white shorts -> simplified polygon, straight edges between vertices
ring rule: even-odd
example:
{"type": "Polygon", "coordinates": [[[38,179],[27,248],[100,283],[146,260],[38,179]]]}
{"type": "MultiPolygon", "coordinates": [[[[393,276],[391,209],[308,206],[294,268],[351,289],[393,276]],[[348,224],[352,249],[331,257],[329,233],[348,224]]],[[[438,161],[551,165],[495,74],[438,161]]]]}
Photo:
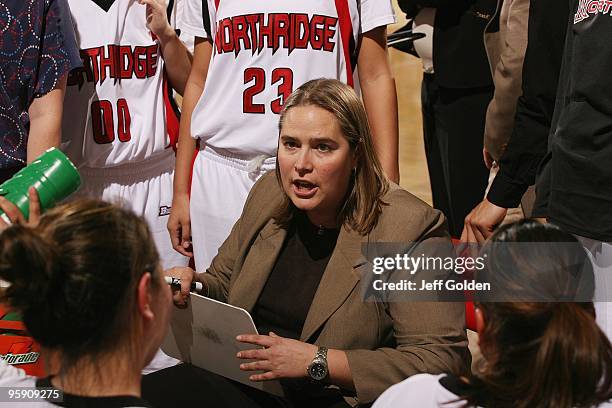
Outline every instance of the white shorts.
{"type": "Polygon", "coordinates": [[[142,216],[147,221],[158,250],[163,269],[167,269],[176,266],[185,266],[189,263],[187,258],[175,251],[172,247],[167,227],[167,223],[172,204],[173,182],[175,159],[173,150],[143,162],[102,169],[96,168],[83,168],[79,169],[82,179],[81,189],[74,196],[96,198],[122,205],[133,210],[137,214],[142,216]]]}
{"type": "Polygon", "coordinates": [[[191,232],[193,245],[194,259],[197,271],[205,271],[217,253],[218,249],[228,236],[234,224],[240,216],[248,194],[257,179],[267,172],[275,169],[275,158],[260,156],[250,161],[230,156],[222,155],[207,146],[199,151],[194,164],[190,203],[191,232]]]}

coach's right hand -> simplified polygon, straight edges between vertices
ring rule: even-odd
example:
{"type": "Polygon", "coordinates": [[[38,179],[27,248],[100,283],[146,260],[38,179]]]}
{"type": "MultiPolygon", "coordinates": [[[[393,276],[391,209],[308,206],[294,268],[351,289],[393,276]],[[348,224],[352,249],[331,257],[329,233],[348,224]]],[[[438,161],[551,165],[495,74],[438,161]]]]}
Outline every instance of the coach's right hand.
{"type": "Polygon", "coordinates": [[[189,298],[191,284],[197,280],[197,274],[191,267],[176,267],[168,270],[164,271],[164,275],[170,277],[180,279],[181,284],[180,288],[172,286],[173,296],[173,301],[176,306],[183,308],[187,306],[187,302],[189,298]]]}
{"type": "Polygon", "coordinates": [[[183,255],[189,257],[193,257],[193,250],[191,241],[190,210],[189,196],[185,194],[183,195],[175,195],[173,199],[172,207],[167,226],[170,236],[172,245],[174,249],[183,255]]]}

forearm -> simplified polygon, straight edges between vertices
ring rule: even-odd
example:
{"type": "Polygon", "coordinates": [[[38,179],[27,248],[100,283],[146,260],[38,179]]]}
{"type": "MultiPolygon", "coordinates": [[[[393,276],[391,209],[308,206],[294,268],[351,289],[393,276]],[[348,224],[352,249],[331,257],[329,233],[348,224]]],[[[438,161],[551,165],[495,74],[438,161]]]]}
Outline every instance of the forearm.
{"type": "Polygon", "coordinates": [[[361,83],[361,86],[364,103],[368,116],[372,132],[374,146],[378,158],[387,177],[394,182],[399,182],[399,165],[398,161],[399,139],[397,98],[394,78],[386,75],[361,83]]]}
{"type": "Polygon", "coordinates": [[[488,193],[487,198],[491,203],[504,208],[512,208],[517,206],[529,185],[534,185],[539,164],[546,155],[548,135],[550,127],[550,116],[547,111],[552,111],[552,102],[529,94],[521,96],[518,100],[513,132],[506,149],[499,161],[500,169],[488,193]]]}
{"type": "Polygon", "coordinates": [[[191,179],[192,163],[196,148],[196,140],[191,137],[190,132],[183,131],[184,127],[190,128],[190,122],[186,125],[182,117],[181,122],[176,157],[174,183],[173,186],[173,193],[175,197],[189,194],[190,180],[191,179]]]}
{"type": "Polygon", "coordinates": [[[365,107],[372,132],[374,147],[383,169],[390,180],[399,182],[398,145],[398,126],[397,97],[394,78],[389,63],[386,45],[386,27],[378,27],[363,35],[361,48],[358,58],[358,67],[359,79],[365,107]]]}
{"type": "Polygon", "coordinates": [[[48,93],[35,99],[30,106],[28,111],[30,122],[30,126],[27,145],[27,163],[29,164],[49,148],[54,147],[59,147],[61,140],[61,126],[63,110],[63,102],[66,84],[67,76],[64,76],[59,82],[57,88],[48,93]]]}
{"type": "Polygon", "coordinates": [[[196,141],[192,138],[191,131],[191,122],[193,112],[203,92],[206,79],[208,65],[212,48],[211,44],[207,41],[203,40],[198,40],[193,66],[185,87],[185,91],[183,99],[176,163],[174,185],[174,196],[187,195],[189,191],[192,163],[196,147],[196,141]]]}
{"type": "Polygon", "coordinates": [[[58,121],[50,115],[45,115],[30,123],[30,129],[27,146],[27,163],[29,164],[33,161],[48,149],[52,147],[59,147],[61,139],[61,132],[60,127],[61,119],[58,121]]]}
{"type": "Polygon", "coordinates": [[[171,85],[179,94],[184,95],[187,81],[189,77],[193,59],[194,58],[173,29],[169,27],[167,31],[162,35],[158,37],[162,54],[165,62],[165,68],[171,85]]]}

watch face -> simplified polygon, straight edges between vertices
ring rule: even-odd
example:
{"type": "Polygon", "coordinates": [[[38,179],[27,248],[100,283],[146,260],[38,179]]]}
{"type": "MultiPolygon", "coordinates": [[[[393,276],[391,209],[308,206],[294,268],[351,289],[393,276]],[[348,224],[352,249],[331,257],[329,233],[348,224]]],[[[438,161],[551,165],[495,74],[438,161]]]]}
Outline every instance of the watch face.
{"type": "Polygon", "coordinates": [[[314,362],[310,367],[309,369],[309,373],[312,379],[319,381],[323,380],[327,376],[328,370],[326,365],[322,363],[318,362],[314,362]]]}

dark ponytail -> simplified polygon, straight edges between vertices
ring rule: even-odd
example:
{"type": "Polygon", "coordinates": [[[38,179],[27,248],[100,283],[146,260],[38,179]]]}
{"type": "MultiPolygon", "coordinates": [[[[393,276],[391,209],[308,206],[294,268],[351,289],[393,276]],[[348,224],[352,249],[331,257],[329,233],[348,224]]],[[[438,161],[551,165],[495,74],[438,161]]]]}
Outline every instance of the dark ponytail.
{"type": "Polygon", "coordinates": [[[560,407],[593,406],[609,399],[612,395],[612,347],[607,337],[595,322],[592,309],[583,304],[571,303],[557,303],[552,306],[551,318],[542,336],[539,349],[532,367],[534,388],[539,383],[540,400],[549,402],[551,407],[560,407]]]}
{"type": "Polygon", "coordinates": [[[0,235],[0,279],[9,282],[10,286],[4,291],[4,299],[13,308],[21,311],[25,318],[24,322],[32,334],[40,328],[34,321],[27,321],[28,317],[38,316],[35,320],[49,320],[49,316],[45,314],[49,312],[48,304],[50,295],[56,288],[54,281],[62,278],[58,276],[59,269],[56,249],[54,245],[45,241],[31,229],[17,225],[12,225],[0,235]]]}
{"type": "MultiPolygon", "coordinates": [[[[134,314],[136,286],[143,273],[150,272],[155,278],[160,272],[158,255],[146,223],[130,211],[98,200],[78,200],[51,210],[42,217],[39,226],[32,230],[26,227],[12,226],[0,234],[0,278],[9,282],[10,286],[4,292],[4,301],[21,313],[23,322],[34,339],[47,348],[61,350],[66,367],[82,356],[100,354],[117,346],[118,341],[129,343],[133,340],[130,336],[136,336],[131,319],[134,314]]],[[[154,278],[151,283],[156,286],[160,279],[154,278]]]]}

